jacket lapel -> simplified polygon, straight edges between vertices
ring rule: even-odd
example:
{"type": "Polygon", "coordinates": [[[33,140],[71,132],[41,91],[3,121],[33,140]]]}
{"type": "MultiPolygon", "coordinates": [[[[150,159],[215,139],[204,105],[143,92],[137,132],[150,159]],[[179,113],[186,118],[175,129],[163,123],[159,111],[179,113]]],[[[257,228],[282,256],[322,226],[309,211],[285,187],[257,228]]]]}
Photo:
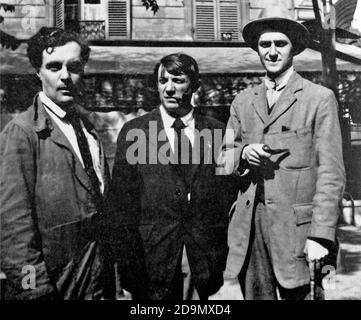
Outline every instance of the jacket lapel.
{"type": "Polygon", "coordinates": [[[171,163],[172,151],[169,140],[164,129],[164,127],[159,108],[157,108],[151,112],[151,115],[147,124],[148,126],[148,130],[146,130],[147,147],[149,147],[148,154],[148,163],[157,163],[166,164],[171,163]]]}
{"type": "Polygon", "coordinates": [[[195,177],[195,174],[203,162],[209,163],[209,157],[211,157],[211,153],[212,149],[211,141],[207,140],[207,134],[204,134],[203,136],[205,140],[200,140],[200,135],[204,129],[208,128],[203,117],[196,112],[196,110],[194,111],[195,129],[195,133],[194,142],[192,150],[192,155],[193,163],[188,166],[190,166],[189,171],[189,181],[192,183],[195,177]]]}
{"type": "Polygon", "coordinates": [[[67,160],[69,162],[70,166],[74,168],[74,173],[76,177],[83,186],[88,192],[91,192],[91,184],[89,178],[86,173],[79,159],[76,155],[69,141],[61,130],[56,123],[52,121],[44,106],[43,106],[39,97],[36,97],[36,110],[34,118],[34,127],[37,133],[41,135],[45,132],[48,132],[49,138],[63,150],[67,160]]]}
{"type": "Polygon", "coordinates": [[[265,84],[263,82],[261,85],[257,86],[254,90],[254,98],[252,102],[252,104],[256,112],[264,124],[268,121],[269,117],[269,116],[267,112],[267,101],[265,84]]]}
{"type": "Polygon", "coordinates": [[[272,124],[283,114],[291,107],[293,106],[297,99],[297,97],[295,93],[302,89],[303,86],[302,79],[298,74],[299,73],[294,72],[294,74],[290,77],[289,81],[281,95],[279,99],[276,103],[271,113],[267,122],[266,123],[266,128],[272,124]]]}

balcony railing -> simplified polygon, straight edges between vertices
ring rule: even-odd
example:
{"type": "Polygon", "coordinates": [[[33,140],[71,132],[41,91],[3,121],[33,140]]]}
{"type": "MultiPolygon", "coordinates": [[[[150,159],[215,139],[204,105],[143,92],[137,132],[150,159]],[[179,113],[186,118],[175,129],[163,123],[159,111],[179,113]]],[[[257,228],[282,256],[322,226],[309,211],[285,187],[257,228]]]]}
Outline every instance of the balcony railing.
{"type": "Polygon", "coordinates": [[[87,41],[100,40],[106,40],[105,21],[95,20],[80,20],[82,21],[78,21],[79,25],[80,33],[84,39],[89,40],[87,41]]]}

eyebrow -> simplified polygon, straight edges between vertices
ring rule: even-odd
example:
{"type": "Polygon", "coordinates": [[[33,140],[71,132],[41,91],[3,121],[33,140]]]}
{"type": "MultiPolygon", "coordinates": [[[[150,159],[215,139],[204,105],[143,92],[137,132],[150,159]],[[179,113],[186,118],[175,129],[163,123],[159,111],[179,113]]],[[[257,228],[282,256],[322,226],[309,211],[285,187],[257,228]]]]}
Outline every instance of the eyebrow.
{"type": "MultiPolygon", "coordinates": [[[[45,67],[49,68],[54,67],[58,67],[63,65],[63,62],[61,61],[51,61],[47,63],[46,62],[45,67]]],[[[70,66],[79,66],[79,67],[83,65],[82,61],[80,60],[73,60],[75,61],[70,61],[65,65],[70,66]]]]}
{"type": "Polygon", "coordinates": [[[260,39],[259,44],[271,44],[273,41],[275,44],[276,45],[282,44],[286,44],[289,42],[285,40],[261,40],[260,39]]]}
{"type": "Polygon", "coordinates": [[[58,61],[52,61],[47,63],[46,63],[45,67],[48,68],[56,67],[60,67],[62,66],[62,62],[58,61]]]}

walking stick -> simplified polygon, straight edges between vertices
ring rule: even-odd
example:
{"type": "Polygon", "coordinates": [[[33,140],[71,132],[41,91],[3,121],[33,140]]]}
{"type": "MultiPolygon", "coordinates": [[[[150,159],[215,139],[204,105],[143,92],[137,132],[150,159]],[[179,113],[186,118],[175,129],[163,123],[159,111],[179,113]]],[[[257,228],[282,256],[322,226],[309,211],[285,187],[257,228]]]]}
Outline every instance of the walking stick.
{"type": "Polygon", "coordinates": [[[310,300],[315,300],[315,262],[316,261],[312,260],[309,262],[310,280],[310,300]]]}

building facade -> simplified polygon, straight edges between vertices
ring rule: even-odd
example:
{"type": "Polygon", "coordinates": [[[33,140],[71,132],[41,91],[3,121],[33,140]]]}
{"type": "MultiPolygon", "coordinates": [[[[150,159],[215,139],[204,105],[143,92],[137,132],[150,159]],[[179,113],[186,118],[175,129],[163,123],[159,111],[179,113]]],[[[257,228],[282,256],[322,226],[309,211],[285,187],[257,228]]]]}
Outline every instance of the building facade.
{"type": "Polygon", "coordinates": [[[5,20],[0,28],[8,31],[13,35],[19,38],[28,38],[42,26],[56,26],[79,31],[90,40],[143,40],[196,41],[242,41],[241,30],[246,23],[258,17],[265,7],[279,3],[293,11],[296,20],[305,21],[313,18],[312,0],[158,0],[159,9],[157,13],[146,9],[141,0],[6,0],[6,3],[15,5],[15,12],[4,13],[5,20]]]}

